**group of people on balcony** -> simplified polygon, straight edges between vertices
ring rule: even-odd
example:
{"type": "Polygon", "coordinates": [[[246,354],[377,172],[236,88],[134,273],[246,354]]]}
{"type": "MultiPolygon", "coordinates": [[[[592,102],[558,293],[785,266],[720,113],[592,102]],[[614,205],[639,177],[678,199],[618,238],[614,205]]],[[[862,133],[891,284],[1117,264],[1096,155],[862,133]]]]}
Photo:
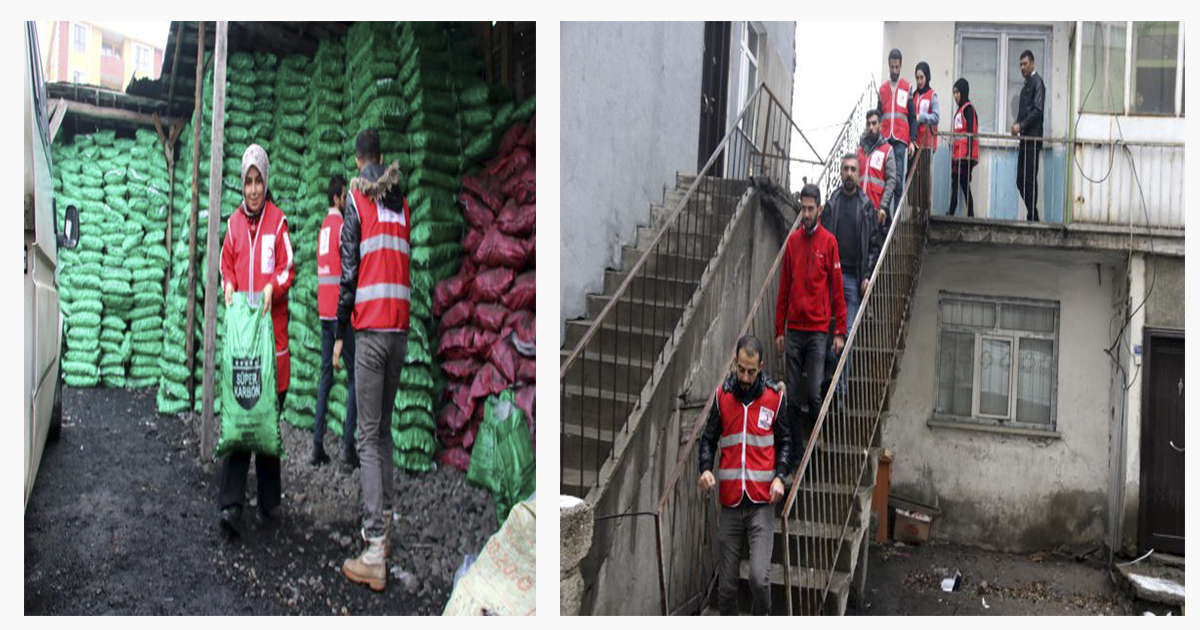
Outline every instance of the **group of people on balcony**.
{"type": "MultiPolygon", "coordinates": [[[[889,54],[890,81],[880,86],[878,106],[866,113],[866,128],[856,153],[847,153],[840,160],[841,187],[830,193],[823,207],[819,186],[807,183],[799,193],[800,228],[788,236],[784,247],[776,305],[775,346],[785,357],[784,387],[762,371],[763,345],[754,335],[740,338],[735,349],[734,369],[719,388],[699,443],[700,487],[704,492],[717,488],[721,506],[718,537],[719,608],[723,614],[737,614],[737,588],[742,540],[750,540],[749,580],[754,614],[767,614],[771,608],[769,571],[773,545],[775,505],[786,495],[784,482],[806,449],[850,329],[855,320],[900,201],[909,164],[918,164],[917,180],[912,183],[917,207],[929,207],[932,153],[937,149],[937,128],[940,122],[938,96],[930,86],[930,65],[921,61],[915,69],[916,91],[901,75],[902,53],[894,48],[889,54]]],[[[1030,221],[1036,221],[1037,170],[1045,87],[1033,68],[1032,52],[1021,54],[1021,69],[1026,81],[1012,134],[1021,137],[1017,181],[1030,221]]],[[[978,116],[969,99],[969,81],[960,77],[953,86],[955,109],[952,142],[952,195],[948,214],[955,215],[958,190],[963,190],[968,217],[975,215],[969,182],[978,159],[978,116]]],[[[845,397],[851,366],[848,358],[830,404],[845,397]]]]}

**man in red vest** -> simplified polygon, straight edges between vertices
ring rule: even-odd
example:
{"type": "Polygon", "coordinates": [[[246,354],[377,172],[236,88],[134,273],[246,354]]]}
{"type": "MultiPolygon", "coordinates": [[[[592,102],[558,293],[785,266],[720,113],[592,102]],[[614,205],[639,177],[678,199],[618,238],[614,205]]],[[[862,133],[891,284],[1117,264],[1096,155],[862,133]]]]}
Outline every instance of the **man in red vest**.
{"type": "Polygon", "coordinates": [[[738,570],[743,539],[748,538],[750,550],[750,579],[753,615],[765,615],[770,613],[770,587],[769,574],[774,532],[774,506],[785,494],[785,479],[792,467],[792,441],[786,418],[784,389],[762,371],[763,345],[755,336],[748,335],[739,339],[735,352],[734,370],[721,385],[711,409],[699,445],[700,473],[699,486],[705,493],[718,485],[721,510],[718,536],[719,606],[722,615],[737,615],[738,570]]]}
{"type": "Polygon", "coordinates": [[[378,132],[367,128],[356,138],[355,159],[360,174],[350,182],[351,191],[341,232],[340,252],[342,268],[338,299],[334,364],[338,363],[349,328],[353,326],[357,347],[355,369],[360,438],[361,480],[364,512],[362,536],[367,546],[359,557],[345,560],[342,571],[351,581],[366,584],[374,591],[384,590],[394,488],[391,422],[401,371],[406,353],[411,284],[409,240],[411,217],[407,202],[400,190],[398,162],[383,168],[378,132]]]}
{"type": "MultiPolygon", "coordinates": [[[[330,207],[318,234],[317,255],[318,290],[318,308],[322,337],[321,363],[314,423],[314,443],[311,464],[317,466],[330,461],[323,445],[329,394],[333,384],[333,369],[332,352],[335,341],[335,331],[339,285],[341,276],[340,237],[346,198],[346,182],[339,174],[331,178],[327,192],[330,207]]],[[[347,472],[359,467],[355,437],[357,414],[354,369],[349,369],[347,382],[348,392],[343,423],[343,465],[347,472]]],[[[355,360],[353,328],[347,330],[343,350],[347,364],[353,366],[355,360]]]]}
{"type": "Polygon", "coordinates": [[[880,86],[878,105],[882,118],[880,135],[890,143],[894,150],[898,178],[892,199],[892,206],[887,208],[889,216],[893,216],[895,207],[898,207],[907,175],[907,157],[916,151],[915,134],[917,130],[917,111],[913,98],[913,90],[911,84],[901,76],[902,54],[898,48],[894,48],[889,52],[888,61],[890,80],[880,86]]]}
{"type": "Polygon", "coordinates": [[[874,205],[880,225],[890,226],[891,209],[897,181],[896,152],[890,144],[880,135],[880,111],[872,109],[866,113],[866,126],[857,151],[861,175],[860,186],[874,205]]]}
{"type": "Polygon", "coordinates": [[[807,442],[815,424],[821,404],[821,384],[824,378],[830,319],[834,319],[833,351],[836,355],[842,353],[847,327],[847,313],[838,245],[834,236],[820,224],[819,188],[814,184],[806,184],[801,191],[801,228],[788,236],[784,247],[777,298],[775,332],[777,350],[785,355],[786,363],[785,379],[791,398],[789,413],[793,430],[793,440],[799,452],[802,442],[807,442]],[[805,402],[809,411],[802,415],[801,406],[805,402]]]}

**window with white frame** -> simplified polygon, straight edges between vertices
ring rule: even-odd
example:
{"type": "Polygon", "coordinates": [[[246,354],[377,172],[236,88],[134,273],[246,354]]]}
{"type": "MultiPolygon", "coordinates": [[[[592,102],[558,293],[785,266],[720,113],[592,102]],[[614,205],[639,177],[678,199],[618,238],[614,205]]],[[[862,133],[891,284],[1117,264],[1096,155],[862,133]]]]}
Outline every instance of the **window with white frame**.
{"type": "MultiPolygon", "coordinates": [[[[758,54],[761,35],[752,23],[746,21],[744,25],[741,41],[741,64],[740,75],[742,79],[742,87],[740,91],[738,111],[740,112],[753,94],[759,83],[759,75],[758,54]]],[[[756,111],[752,108],[747,114],[742,123],[742,131],[752,138],[754,137],[756,111]]]]}
{"type": "Polygon", "coordinates": [[[72,38],[74,50],[78,52],[87,52],[87,43],[88,29],[86,25],[77,23],[72,23],[72,38]]]}
{"type": "Polygon", "coordinates": [[[135,58],[135,70],[145,76],[149,75],[151,67],[151,50],[149,47],[136,43],[133,45],[135,58]]]}
{"type": "Polygon", "coordinates": [[[1059,304],[1052,301],[942,293],[939,299],[938,348],[935,372],[937,383],[935,414],[940,419],[1054,431],[1058,340],[1059,304]]]}
{"type": "MultiPolygon", "coordinates": [[[[1051,83],[1049,72],[1051,65],[1049,57],[1051,28],[996,25],[965,25],[959,27],[957,33],[957,76],[967,79],[970,87],[970,98],[979,118],[979,131],[986,133],[1006,133],[1015,121],[1019,110],[1019,97],[1025,81],[1019,70],[1019,58],[1026,49],[1034,55],[1035,69],[1048,87],[1051,83]]],[[[1049,120],[1050,99],[1046,98],[1044,120],[1049,120]]]]}
{"type": "Polygon", "coordinates": [[[1182,116],[1184,112],[1183,87],[1183,33],[1179,22],[1082,22],[1081,73],[1080,93],[1081,111],[1087,113],[1173,115],[1182,116]]]}

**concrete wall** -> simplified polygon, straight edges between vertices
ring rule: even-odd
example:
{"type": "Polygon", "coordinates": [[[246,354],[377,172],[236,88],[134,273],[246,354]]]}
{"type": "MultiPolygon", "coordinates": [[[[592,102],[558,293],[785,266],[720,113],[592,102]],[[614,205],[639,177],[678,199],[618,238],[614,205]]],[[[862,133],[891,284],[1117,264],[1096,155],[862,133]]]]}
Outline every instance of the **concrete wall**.
{"type": "Polygon", "coordinates": [[[602,291],[604,269],[619,267],[621,245],[633,242],[638,224],[648,224],[650,202],[661,202],[664,187],[674,185],[676,171],[694,171],[697,160],[704,22],[609,22],[597,23],[563,22],[561,26],[560,77],[561,119],[561,190],[560,291],[562,320],[584,316],[587,293],[602,291]]]}
{"type": "MultiPolygon", "coordinates": [[[[752,22],[755,28],[766,35],[760,40],[760,49],[758,57],[758,82],[765,82],[787,111],[792,111],[793,83],[796,65],[795,22],[752,22]]],[[[737,120],[742,87],[741,71],[742,37],[746,22],[736,21],[731,24],[730,61],[730,74],[726,130],[737,120]]]]}
{"type": "Polygon", "coordinates": [[[1153,283],[1153,290],[1146,301],[1146,325],[1154,327],[1183,329],[1185,325],[1184,317],[1185,303],[1184,270],[1185,266],[1183,258],[1159,256],[1146,258],[1145,281],[1148,291],[1153,283]]]}
{"type": "Polygon", "coordinates": [[[935,538],[1005,550],[1048,549],[1064,544],[1086,549],[1103,543],[1109,511],[1112,364],[1101,351],[1111,343],[1113,282],[1123,282],[1120,255],[1025,250],[1019,249],[929,245],[926,250],[898,378],[884,422],[883,445],[893,450],[896,458],[892,468],[892,494],[939,506],[941,513],[931,532],[935,538]],[[938,296],[940,291],[1055,300],[1060,304],[1056,428],[1060,438],[1036,437],[927,426],[934,408],[938,296]]]}
{"type": "MultiPolygon", "coordinates": [[[[695,417],[677,414],[680,395],[689,390],[690,381],[714,383],[734,345],[750,301],[747,279],[764,277],[766,269],[755,269],[764,258],[755,254],[763,248],[779,251],[786,234],[772,228],[779,223],[764,215],[755,196],[750,195],[728,231],[718,257],[702,281],[700,292],[683,317],[678,343],[655,368],[656,380],[642,392],[642,406],[630,418],[629,437],[614,464],[605,467],[600,476],[606,488],[594,508],[598,520],[607,515],[653,511],[680,456],[681,438],[691,430],[695,417]]],[[[596,521],[592,549],[581,565],[586,588],[582,609],[584,614],[659,614],[660,608],[655,519],[641,516],[596,521]]],[[[695,484],[694,474],[684,474],[679,483],[695,484]]],[[[691,394],[697,394],[705,387],[695,386],[691,394]]]]}

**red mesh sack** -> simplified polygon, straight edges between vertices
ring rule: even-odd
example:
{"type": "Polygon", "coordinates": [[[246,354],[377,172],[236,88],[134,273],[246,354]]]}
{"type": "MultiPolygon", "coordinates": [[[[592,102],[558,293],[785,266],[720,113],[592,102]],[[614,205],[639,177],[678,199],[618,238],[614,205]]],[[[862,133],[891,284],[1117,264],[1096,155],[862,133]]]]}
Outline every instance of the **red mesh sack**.
{"type": "Polygon", "coordinates": [[[444,335],[452,329],[469,323],[471,319],[473,307],[473,303],[467,300],[463,300],[455,304],[446,311],[439,322],[439,334],[444,335]]]}
{"type": "MultiPolygon", "coordinates": [[[[461,350],[469,353],[473,347],[475,335],[478,329],[468,325],[448,330],[439,338],[438,352],[439,356],[447,356],[448,353],[455,350],[461,350]]],[[[465,358],[465,356],[461,356],[457,358],[465,358]]]]}
{"type": "Polygon", "coordinates": [[[527,126],[523,123],[519,122],[512,125],[505,133],[502,137],[498,148],[497,155],[502,157],[511,155],[519,145],[520,141],[527,131],[527,126]]]}
{"type": "MultiPolygon", "coordinates": [[[[512,311],[527,310],[534,310],[536,303],[536,292],[535,271],[530,271],[517,276],[511,284],[511,290],[506,286],[507,292],[502,295],[502,303],[512,311]]],[[[478,276],[474,285],[478,291],[480,281],[478,276]]]]}
{"type": "Polygon", "coordinates": [[[517,371],[515,381],[526,383],[531,383],[536,382],[536,360],[523,357],[517,357],[517,371]]]}
{"type": "Polygon", "coordinates": [[[484,204],[485,202],[468,193],[464,192],[459,195],[458,200],[463,209],[463,214],[469,225],[479,229],[485,229],[494,221],[495,217],[494,211],[484,204]]]}
{"type": "Polygon", "coordinates": [[[505,381],[509,383],[513,382],[517,380],[517,360],[516,355],[510,343],[503,339],[498,339],[489,349],[488,359],[490,364],[496,367],[505,381]]]}
{"type": "MultiPolygon", "coordinates": [[[[531,435],[535,436],[535,420],[534,411],[536,399],[535,392],[535,386],[532,384],[518,389],[515,396],[515,404],[525,413],[531,435]]],[[[535,451],[536,449],[536,438],[535,441],[535,451]]]]}
{"type": "Polygon", "coordinates": [[[534,162],[530,162],[514,175],[506,178],[501,190],[505,196],[514,198],[519,203],[524,203],[528,200],[533,200],[536,189],[536,168],[534,162]]]}
{"type": "Polygon", "coordinates": [[[526,251],[522,242],[518,239],[504,233],[493,224],[487,230],[479,246],[475,249],[472,257],[477,264],[488,267],[508,267],[514,269],[521,269],[526,259],[526,251]]]}
{"type": "Polygon", "coordinates": [[[517,143],[520,146],[528,147],[532,151],[536,144],[536,113],[528,122],[526,131],[517,143]]]}
{"type": "Polygon", "coordinates": [[[467,254],[471,254],[477,250],[484,238],[484,233],[481,229],[470,228],[464,236],[462,242],[462,246],[467,254]]]}
{"type": "Polygon", "coordinates": [[[514,310],[509,304],[508,290],[513,285],[516,274],[513,269],[502,267],[497,267],[477,273],[472,289],[472,297],[477,302],[496,302],[504,298],[504,303],[510,310],[514,310]]]}
{"type": "Polygon", "coordinates": [[[508,387],[511,381],[506,381],[496,367],[492,363],[487,363],[477,372],[470,389],[470,396],[474,399],[484,398],[489,395],[498,394],[508,387]]]}
{"type": "Polygon", "coordinates": [[[461,442],[464,448],[470,451],[473,447],[474,440],[477,434],[482,421],[483,411],[483,405],[479,405],[478,410],[475,415],[468,424],[461,437],[461,442]]]}
{"type": "Polygon", "coordinates": [[[448,404],[443,407],[439,415],[438,425],[446,427],[456,433],[463,430],[470,418],[470,414],[467,414],[455,404],[448,404]]]}
{"type": "Polygon", "coordinates": [[[460,274],[446,279],[438,283],[435,289],[433,304],[433,313],[435,317],[440,317],[451,306],[470,293],[472,279],[471,275],[460,274]]]}
{"type": "Polygon", "coordinates": [[[458,381],[470,381],[474,376],[481,364],[478,360],[472,358],[441,362],[441,370],[458,381]]]}
{"type": "Polygon", "coordinates": [[[465,473],[469,470],[470,462],[470,454],[462,447],[449,448],[444,449],[437,453],[435,459],[440,463],[451,466],[465,473]]]}
{"type": "Polygon", "coordinates": [[[501,182],[501,186],[507,185],[510,179],[514,179],[516,175],[522,171],[528,166],[534,164],[533,154],[526,148],[518,147],[508,156],[498,161],[491,169],[491,174],[495,176],[496,181],[501,182]]]}
{"type": "Polygon", "coordinates": [[[491,347],[500,337],[498,333],[486,331],[478,331],[475,335],[472,351],[474,355],[484,359],[487,357],[491,347]]]}
{"type": "Polygon", "coordinates": [[[480,329],[485,331],[498,332],[502,329],[504,322],[509,314],[509,311],[501,305],[492,303],[476,304],[472,318],[473,323],[480,329]]]}
{"type": "Polygon", "coordinates": [[[515,199],[509,199],[504,205],[498,214],[494,225],[506,234],[519,237],[524,237],[532,234],[536,226],[536,210],[534,204],[518,205],[515,199]]]}
{"type": "Polygon", "coordinates": [[[467,176],[462,179],[463,187],[472,193],[490,209],[495,210],[501,207],[503,200],[499,195],[498,187],[494,181],[488,178],[476,176],[467,176]]]}
{"type": "Polygon", "coordinates": [[[515,311],[508,315],[501,330],[501,336],[506,338],[513,336],[514,345],[518,352],[526,356],[534,356],[536,343],[536,329],[534,313],[529,311],[515,311]]]}

